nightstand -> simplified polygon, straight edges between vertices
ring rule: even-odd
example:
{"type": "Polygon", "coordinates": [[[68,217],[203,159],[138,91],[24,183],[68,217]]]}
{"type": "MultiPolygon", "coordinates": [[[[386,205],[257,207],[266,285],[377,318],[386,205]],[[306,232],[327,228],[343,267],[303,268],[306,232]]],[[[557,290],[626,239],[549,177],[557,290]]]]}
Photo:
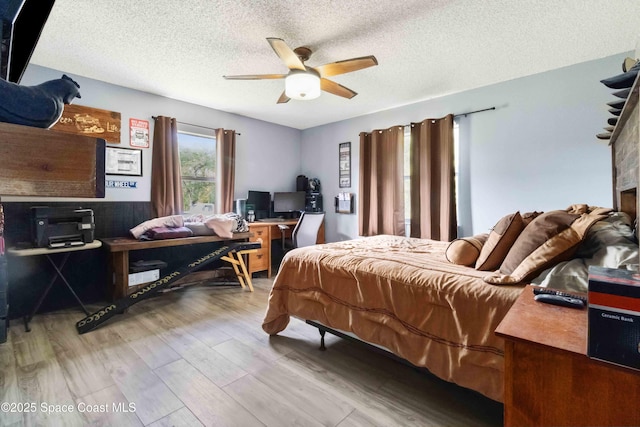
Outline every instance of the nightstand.
{"type": "Polygon", "coordinates": [[[505,373],[504,426],[606,426],[640,426],[640,371],[590,359],[587,355],[587,309],[574,309],[535,302],[531,286],[527,286],[494,333],[505,339],[505,373]]]}

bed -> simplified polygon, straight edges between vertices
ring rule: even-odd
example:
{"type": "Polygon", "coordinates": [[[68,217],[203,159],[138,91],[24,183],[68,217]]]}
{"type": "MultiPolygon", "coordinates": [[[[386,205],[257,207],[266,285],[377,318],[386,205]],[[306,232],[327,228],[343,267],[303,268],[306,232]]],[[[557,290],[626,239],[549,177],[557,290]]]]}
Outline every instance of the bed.
{"type": "MultiPolygon", "coordinates": [[[[315,323],[382,348],[416,366],[425,368],[438,377],[476,391],[496,401],[503,401],[504,342],[493,333],[527,282],[575,291],[586,291],[588,265],[603,265],[618,268],[635,267],[638,261],[638,248],[629,217],[624,214],[599,211],[584,220],[589,213],[575,214],[572,221],[576,226],[553,235],[564,243],[570,237],[579,240],[573,249],[544,267],[544,272],[536,271],[536,277],[509,283],[519,270],[505,276],[501,270],[479,270],[471,266],[454,264],[447,259],[447,250],[451,244],[446,242],[383,235],[296,249],[286,254],[270,293],[267,311],[262,326],[264,331],[272,335],[284,330],[292,316],[315,323]]],[[[550,238],[545,236],[545,242],[526,260],[538,259],[540,251],[548,250],[550,238]]],[[[529,235],[522,240],[532,241],[529,235]]],[[[523,230],[530,226],[524,223],[523,230]]]]}

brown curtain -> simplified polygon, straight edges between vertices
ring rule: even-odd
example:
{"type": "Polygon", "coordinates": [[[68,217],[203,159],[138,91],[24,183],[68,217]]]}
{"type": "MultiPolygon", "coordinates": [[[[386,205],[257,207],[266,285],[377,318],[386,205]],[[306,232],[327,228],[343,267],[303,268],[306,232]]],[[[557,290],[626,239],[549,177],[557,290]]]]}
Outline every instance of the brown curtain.
{"type": "Polygon", "coordinates": [[[400,125],[384,130],[374,130],[372,133],[360,133],[359,208],[359,234],[363,236],[369,236],[381,234],[405,235],[404,216],[403,171],[403,160],[404,130],[400,125]]]}
{"type": "Polygon", "coordinates": [[[157,116],[155,120],[153,140],[152,165],[151,188],[151,200],[154,216],[159,217],[181,214],[183,210],[183,200],[181,180],[181,173],[177,133],[177,119],[161,116],[157,116]]]}
{"type": "Polygon", "coordinates": [[[413,123],[411,129],[411,237],[425,238],[444,241],[450,241],[456,238],[457,231],[455,185],[453,130],[453,115],[450,114],[440,119],[427,119],[420,123],[413,123]]]}
{"type": "Polygon", "coordinates": [[[234,190],[235,178],[235,136],[236,134],[234,130],[217,129],[216,134],[217,158],[217,165],[216,204],[218,213],[225,213],[233,211],[234,190]]]}

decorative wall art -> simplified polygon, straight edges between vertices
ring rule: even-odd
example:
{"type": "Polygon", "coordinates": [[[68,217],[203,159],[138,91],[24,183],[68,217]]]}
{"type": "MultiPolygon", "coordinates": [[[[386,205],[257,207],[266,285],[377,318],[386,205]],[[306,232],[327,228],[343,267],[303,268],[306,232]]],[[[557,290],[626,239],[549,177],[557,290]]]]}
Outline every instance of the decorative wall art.
{"type": "Polygon", "coordinates": [[[347,188],[351,187],[351,149],[350,142],[339,143],[339,188],[347,188]]]}
{"type": "Polygon", "coordinates": [[[105,173],[109,175],[117,175],[142,176],[142,150],[136,149],[113,147],[106,146],[106,158],[105,173]]]}
{"type": "Polygon", "coordinates": [[[149,121],[130,118],[129,122],[130,132],[130,144],[132,147],[145,148],[149,148],[149,121]]]}
{"type": "Polygon", "coordinates": [[[61,118],[51,127],[52,130],[79,135],[91,136],[105,139],[107,143],[114,144],[120,144],[121,140],[121,113],[73,104],[65,105],[61,118]]]}

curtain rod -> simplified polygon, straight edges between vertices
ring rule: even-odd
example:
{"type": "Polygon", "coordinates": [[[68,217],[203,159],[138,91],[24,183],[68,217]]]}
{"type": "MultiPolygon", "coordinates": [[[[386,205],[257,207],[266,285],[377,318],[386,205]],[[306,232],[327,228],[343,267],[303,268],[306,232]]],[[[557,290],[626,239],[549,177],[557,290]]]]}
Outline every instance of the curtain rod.
{"type": "MultiPolygon", "coordinates": [[[[455,118],[463,116],[465,117],[468,115],[482,112],[494,110],[497,108],[495,106],[493,107],[488,108],[472,111],[464,113],[455,114],[453,117],[455,118]]],[[[405,126],[411,126],[417,123],[411,123],[407,125],[402,125],[405,126]]]]}
{"type": "Polygon", "coordinates": [[[486,111],[494,110],[496,109],[495,105],[494,107],[487,108],[473,111],[465,113],[456,114],[455,113],[454,118],[462,116],[466,117],[468,115],[486,111]]]}
{"type": "MultiPolygon", "coordinates": [[[[198,127],[211,130],[218,130],[215,128],[209,127],[195,124],[179,121],[176,122],[178,123],[191,126],[198,127]]],[[[236,132],[235,133],[236,135],[240,136],[241,134],[242,133],[236,132]]],[[[152,116],[153,120],[157,119],[157,116],[152,116]]]]}

